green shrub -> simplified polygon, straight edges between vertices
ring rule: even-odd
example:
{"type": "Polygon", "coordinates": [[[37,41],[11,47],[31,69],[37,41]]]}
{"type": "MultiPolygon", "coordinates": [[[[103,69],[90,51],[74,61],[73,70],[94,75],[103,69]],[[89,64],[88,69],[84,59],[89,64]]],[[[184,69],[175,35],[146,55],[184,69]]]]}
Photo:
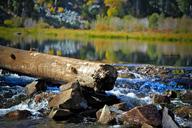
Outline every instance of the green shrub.
{"type": "Polygon", "coordinates": [[[11,19],[13,22],[13,27],[22,27],[23,25],[23,18],[19,17],[14,17],[11,19]]]}
{"type": "Polygon", "coordinates": [[[158,22],[160,17],[159,14],[155,13],[154,13],[150,16],[149,17],[148,21],[149,19],[149,28],[156,29],[158,28],[158,22]]]}
{"type": "Polygon", "coordinates": [[[4,25],[8,27],[22,27],[23,23],[23,21],[21,17],[13,17],[12,19],[8,19],[4,21],[4,25]]]}
{"type": "Polygon", "coordinates": [[[50,25],[42,20],[39,20],[35,26],[37,28],[50,28],[50,25]]]}
{"type": "Polygon", "coordinates": [[[5,20],[4,21],[4,25],[8,27],[11,27],[13,25],[13,21],[9,19],[5,20]]]}

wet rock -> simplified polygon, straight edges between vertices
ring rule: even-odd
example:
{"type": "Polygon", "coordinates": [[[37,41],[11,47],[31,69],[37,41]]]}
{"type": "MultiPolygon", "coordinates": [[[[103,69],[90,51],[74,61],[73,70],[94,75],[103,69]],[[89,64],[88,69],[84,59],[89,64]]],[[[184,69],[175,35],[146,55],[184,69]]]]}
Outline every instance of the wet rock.
{"type": "Polygon", "coordinates": [[[54,99],[52,98],[56,95],[52,93],[43,92],[39,94],[38,94],[33,97],[35,102],[38,103],[42,101],[43,99],[47,99],[45,100],[50,101],[52,99],[54,99]]]}
{"type": "Polygon", "coordinates": [[[68,117],[72,116],[73,114],[70,110],[66,109],[63,109],[53,108],[49,114],[49,116],[48,117],[53,119],[57,121],[65,120],[69,118],[68,117]]]}
{"type": "Polygon", "coordinates": [[[187,90],[182,92],[181,91],[180,98],[181,100],[186,103],[192,103],[192,90],[187,90]]]}
{"type": "Polygon", "coordinates": [[[113,107],[117,108],[119,110],[126,111],[130,110],[129,109],[126,103],[124,102],[120,103],[118,103],[113,105],[113,107]]]}
{"type": "Polygon", "coordinates": [[[162,127],[165,128],[179,128],[179,127],[175,120],[174,119],[171,115],[168,109],[169,108],[164,107],[162,117],[162,127]]]}
{"type": "Polygon", "coordinates": [[[83,95],[87,101],[88,102],[88,106],[91,106],[93,108],[98,108],[98,109],[102,108],[105,104],[108,105],[112,105],[120,102],[118,98],[117,100],[117,97],[113,95],[108,95],[105,93],[100,93],[96,92],[92,89],[84,88],[82,88],[82,91],[83,95]]]}
{"type": "Polygon", "coordinates": [[[31,117],[31,112],[26,110],[15,110],[17,111],[10,112],[5,115],[5,119],[6,118],[10,120],[20,120],[28,118],[30,115],[31,117]]]}
{"type": "Polygon", "coordinates": [[[192,128],[192,121],[188,121],[190,120],[183,122],[182,124],[182,128],[192,128]]]}
{"type": "Polygon", "coordinates": [[[160,77],[166,77],[164,76],[168,74],[168,70],[164,67],[160,67],[152,65],[147,65],[145,66],[138,67],[134,70],[140,74],[148,76],[157,77],[157,76],[160,77]]]}
{"type": "Polygon", "coordinates": [[[171,90],[166,91],[165,93],[168,97],[173,98],[173,99],[178,97],[178,92],[171,90]]]}
{"type": "Polygon", "coordinates": [[[0,104],[0,108],[9,108],[13,106],[21,103],[21,102],[26,100],[27,98],[27,96],[23,94],[19,94],[21,95],[14,96],[14,98],[2,99],[1,98],[0,104]]]}
{"type": "Polygon", "coordinates": [[[154,128],[154,127],[148,124],[144,123],[144,125],[143,123],[141,128],[154,128]]]}
{"type": "Polygon", "coordinates": [[[139,123],[135,122],[126,122],[126,124],[124,124],[125,128],[141,128],[143,126],[139,123]]]}
{"type": "Polygon", "coordinates": [[[25,90],[28,96],[30,96],[37,92],[47,91],[46,90],[47,88],[45,80],[43,80],[39,79],[38,81],[34,81],[31,83],[27,85],[26,84],[25,90]]]}
{"type": "Polygon", "coordinates": [[[182,106],[184,107],[180,107],[175,110],[175,114],[180,117],[187,118],[188,118],[192,119],[192,106],[182,106]]]}
{"type": "Polygon", "coordinates": [[[147,105],[143,106],[139,106],[132,109],[122,114],[123,118],[124,124],[131,123],[137,123],[142,125],[144,123],[154,126],[160,126],[161,124],[161,116],[159,112],[155,106],[153,105],[147,105]]]}
{"type": "Polygon", "coordinates": [[[170,102],[170,97],[169,97],[166,95],[162,95],[154,94],[152,100],[154,104],[169,104],[170,102]]]}
{"type": "Polygon", "coordinates": [[[14,94],[9,91],[7,93],[6,91],[3,95],[3,98],[11,98],[14,94]]]}
{"type": "Polygon", "coordinates": [[[97,117],[99,123],[104,124],[109,124],[115,122],[115,114],[111,112],[110,107],[107,105],[106,105],[96,113],[96,117],[97,117]]]}
{"type": "Polygon", "coordinates": [[[87,117],[91,117],[96,118],[95,112],[96,114],[97,110],[98,109],[88,109],[90,110],[81,111],[83,112],[79,113],[80,116],[87,117]]]}
{"type": "Polygon", "coordinates": [[[53,98],[49,103],[49,107],[58,107],[63,109],[78,110],[86,109],[88,107],[87,102],[84,98],[81,92],[80,84],[77,82],[73,84],[72,88],[68,89],[64,91],[63,91],[59,94],[54,97],[53,98]]]}

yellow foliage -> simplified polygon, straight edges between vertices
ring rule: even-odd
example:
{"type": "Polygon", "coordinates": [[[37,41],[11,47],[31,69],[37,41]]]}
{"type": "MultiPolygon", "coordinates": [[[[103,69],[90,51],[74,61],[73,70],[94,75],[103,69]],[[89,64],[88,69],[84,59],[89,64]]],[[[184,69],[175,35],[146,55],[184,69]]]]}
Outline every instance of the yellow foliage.
{"type": "Polygon", "coordinates": [[[95,26],[95,29],[101,31],[106,31],[110,30],[110,29],[109,25],[101,23],[97,23],[95,26]]]}
{"type": "Polygon", "coordinates": [[[107,11],[107,15],[110,17],[119,15],[118,14],[118,9],[114,7],[111,7],[113,8],[109,8],[107,11]]]}
{"type": "Polygon", "coordinates": [[[58,50],[57,53],[58,56],[62,56],[62,51],[60,50],[58,50]]]}
{"type": "Polygon", "coordinates": [[[118,8],[122,6],[123,0],[104,0],[105,5],[110,7],[114,7],[113,8],[115,7],[118,8]]]}
{"type": "Polygon", "coordinates": [[[54,13],[55,11],[54,7],[51,7],[50,10],[51,13],[54,13]]]}
{"type": "Polygon", "coordinates": [[[64,12],[64,8],[62,7],[58,7],[58,12],[63,13],[64,12]]]}
{"type": "Polygon", "coordinates": [[[95,0],[88,0],[86,4],[89,5],[90,5],[94,4],[95,0]]]}
{"type": "Polygon", "coordinates": [[[47,5],[47,8],[51,8],[52,6],[51,2],[50,4],[49,2],[47,5]]]}

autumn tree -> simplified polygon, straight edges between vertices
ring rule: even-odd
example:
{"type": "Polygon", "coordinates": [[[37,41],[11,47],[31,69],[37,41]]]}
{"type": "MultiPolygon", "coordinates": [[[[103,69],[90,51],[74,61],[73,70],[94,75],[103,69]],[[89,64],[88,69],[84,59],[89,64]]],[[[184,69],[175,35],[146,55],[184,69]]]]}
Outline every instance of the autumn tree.
{"type": "Polygon", "coordinates": [[[104,0],[104,3],[107,8],[108,6],[107,15],[110,17],[115,16],[119,16],[120,17],[124,15],[124,11],[123,4],[125,1],[126,0],[104,0]]]}

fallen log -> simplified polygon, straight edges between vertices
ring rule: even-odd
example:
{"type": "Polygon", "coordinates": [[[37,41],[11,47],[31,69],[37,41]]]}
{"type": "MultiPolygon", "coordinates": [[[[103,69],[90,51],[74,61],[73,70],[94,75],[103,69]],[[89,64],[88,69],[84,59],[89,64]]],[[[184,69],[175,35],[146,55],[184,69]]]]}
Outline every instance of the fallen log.
{"type": "Polygon", "coordinates": [[[93,88],[98,91],[111,90],[114,86],[115,81],[117,77],[117,73],[116,69],[112,66],[107,64],[92,62],[81,60],[64,57],[55,56],[36,52],[34,51],[28,51],[2,46],[0,46],[0,68],[10,70],[15,72],[38,77],[48,79],[57,80],[61,80],[66,82],[70,82],[76,80],[78,80],[82,87],[83,86],[93,88]]]}

